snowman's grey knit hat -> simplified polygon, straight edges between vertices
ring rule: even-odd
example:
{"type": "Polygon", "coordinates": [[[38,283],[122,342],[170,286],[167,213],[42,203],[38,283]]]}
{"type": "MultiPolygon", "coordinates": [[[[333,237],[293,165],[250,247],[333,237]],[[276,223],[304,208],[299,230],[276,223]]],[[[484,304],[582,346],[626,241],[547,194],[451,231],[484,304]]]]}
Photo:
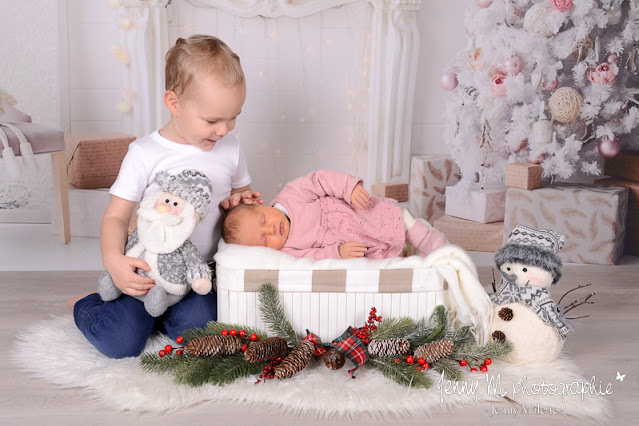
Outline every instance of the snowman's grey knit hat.
{"type": "Polygon", "coordinates": [[[195,169],[186,169],[176,175],[172,175],[165,171],[158,172],[155,177],[155,181],[162,191],[171,193],[184,199],[194,206],[199,215],[201,220],[206,216],[211,201],[212,189],[212,185],[207,176],[195,169]]]}
{"type": "Polygon", "coordinates": [[[562,264],[561,260],[557,254],[562,247],[565,241],[564,234],[550,230],[538,230],[522,225],[518,225],[510,234],[506,243],[495,255],[495,261],[498,268],[505,263],[519,263],[543,268],[551,273],[554,276],[553,285],[561,278],[562,272],[562,264]]]}

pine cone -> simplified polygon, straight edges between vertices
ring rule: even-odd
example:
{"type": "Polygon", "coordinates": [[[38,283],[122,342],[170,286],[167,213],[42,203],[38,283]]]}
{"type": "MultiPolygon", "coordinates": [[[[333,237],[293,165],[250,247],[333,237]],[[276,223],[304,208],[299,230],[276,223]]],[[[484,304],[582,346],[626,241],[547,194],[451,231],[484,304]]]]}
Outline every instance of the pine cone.
{"type": "Polygon", "coordinates": [[[286,340],[280,337],[272,337],[259,341],[255,342],[248,347],[245,352],[245,359],[249,362],[259,362],[273,359],[282,355],[287,351],[287,344],[286,340]]]}
{"type": "Polygon", "coordinates": [[[414,353],[415,358],[424,358],[426,362],[431,363],[450,355],[453,351],[454,344],[451,340],[445,339],[440,340],[425,344],[417,348],[414,353]]]}
{"type": "Polygon", "coordinates": [[[505,333],[499,330],[497,330],[493,332],[492,335],[493,340],[498,341],[505,341],[506,339],[505,333]]]}
{"type": "Polygon", "coordinates": [[[308,340],[301,340],[293,349],[291,353],[278,365],[275,367],[274,374],[280,380],[290,378],[303,369],[309,362],[314,352],[315,348],[314,343],[308,340]]]}
{"type": "Polygon", "coordinates": [[[500,309],[498,313],[498,316],[504,321],[508,321],[512,320],[513,316],[513,310],[507,307],[503,307],[505,308],[500,309]]]}
{"type": "Polygon", "coordinates": [[[222,355],[231,355],[239,352],[243,345],[241,339],[236,336],[213,335],[191,339],[185,348],[186,352],[191,355],[203,357],[222,355]]]}
{"type": "Polygon", "coordinates": [[[406,354],[410,349],[410,343],[406,340],[402,338],[393,338],[389,339],[375,339],[370,342],[367,349],[370,355],[382,358],[393,357],[406,354]]]}
{"type": "Polygon", "coordinates": [[[324,356],[324,360],[326,367],[332,370],[336,370],[342,368],[345,363],[345,357],[342,353],[332,348],[326,352],[324,356]]]}

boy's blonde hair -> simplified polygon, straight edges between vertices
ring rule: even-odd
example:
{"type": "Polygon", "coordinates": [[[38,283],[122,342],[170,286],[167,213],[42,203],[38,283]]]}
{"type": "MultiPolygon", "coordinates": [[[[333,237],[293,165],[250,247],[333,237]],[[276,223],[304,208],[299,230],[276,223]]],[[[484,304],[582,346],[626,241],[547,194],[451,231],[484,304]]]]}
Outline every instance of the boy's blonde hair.
{"type": "Polygon", "coordinates": [[[183,95],[188,96],[189,90],[196,75],[207,75],[213,77],[226,87],[232,87],[245,84],[245,77],[240,62],[240,58],[221,40],[213,36],[197,34],[185,39],[178,38],[175,45],[169,49],[166,56],[165,77],[165,88],[176,93],[178,96],[183,95]]]}

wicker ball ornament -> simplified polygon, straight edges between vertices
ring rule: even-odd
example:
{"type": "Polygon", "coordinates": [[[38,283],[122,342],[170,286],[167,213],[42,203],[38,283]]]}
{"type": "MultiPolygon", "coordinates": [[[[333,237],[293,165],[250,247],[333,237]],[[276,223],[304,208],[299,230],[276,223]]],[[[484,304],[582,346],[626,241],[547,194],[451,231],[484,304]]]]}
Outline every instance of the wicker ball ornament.
{"type": "Polygon", "coordinates": [[[577,90],[567,87],[562,87],[555,91],[548,101],[548,107],[554,119],[562,123],[569,123],[575,121],[580,115],[583,103],[583,99],[577,90]]]}
{"type": "Polygon", "coordinates": [[[547,2],[539,2],[531,7],[526,13],[524,17],[524,22],[523,26],[526,31],[533,34],[544,37],[550,37],[555,33],[548,23],[548,17],[552,11],[552,6],[547,2]]]}

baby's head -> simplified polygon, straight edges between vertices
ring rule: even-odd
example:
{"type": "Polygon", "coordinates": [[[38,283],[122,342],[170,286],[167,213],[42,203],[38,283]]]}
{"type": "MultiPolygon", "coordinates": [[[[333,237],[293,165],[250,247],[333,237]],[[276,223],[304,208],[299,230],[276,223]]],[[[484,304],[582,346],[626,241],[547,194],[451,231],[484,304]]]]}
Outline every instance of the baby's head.
{"type": "Polygon", "coordinates": [[[283,212],[276,208],[268,206],[256,204],[242,204],[235,207],[228,212],[223,224],[223,238],[228,243],[238,244],[250,246],[262,246],[276,249],[278,250],[282,248],[287,240],[290,229],[290,222],[287,216],[283,212]]]}
{"type": "Polygon", "coordinates": [[[209,151],[228,133],[235,127],[237,117],[240,113],[246,97],[245,77],[241,67],[239,57],[223,42],[215,37],[206,35],[195,35],[186,39],[179,38],[176,43],[168,52],[166,57],[165,80],[166,91],[163,99],[172,116],[171,122],[161,131],[162,135],[175,142],[194,145],[204,151],[209,151]]]}

